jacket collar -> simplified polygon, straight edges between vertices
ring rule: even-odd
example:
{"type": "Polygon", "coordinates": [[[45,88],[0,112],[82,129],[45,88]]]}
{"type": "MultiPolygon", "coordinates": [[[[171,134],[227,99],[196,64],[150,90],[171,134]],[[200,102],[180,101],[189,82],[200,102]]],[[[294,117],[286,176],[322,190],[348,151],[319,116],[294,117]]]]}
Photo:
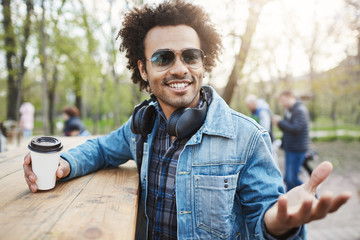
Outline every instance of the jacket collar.
{"type": "Polygon", "coordinates": [[[230,138],[234,138],[235,134],[234,127],[232,119],[232,111],[226,103],[211,86],[203,86],[208,97],[210,103],[206,118],[200,132],[206,134],[211,135],[215,135],[230,138]]]}

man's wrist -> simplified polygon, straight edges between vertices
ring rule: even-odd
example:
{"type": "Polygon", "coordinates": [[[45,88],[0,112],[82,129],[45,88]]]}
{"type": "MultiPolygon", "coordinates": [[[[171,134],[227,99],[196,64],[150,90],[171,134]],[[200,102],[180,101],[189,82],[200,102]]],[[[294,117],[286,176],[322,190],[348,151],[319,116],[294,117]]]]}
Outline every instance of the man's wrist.
{"type": "Polygon", "coordinates": [[[268,231],[268,233],[276,239],[283,240],[288,239],[292,236],[296,235],[297,232],[299,232],[300,227],[296,227],[298,228],[294,228],[289,230],[284,233],[280,234],[273,234],[268,231]]]}

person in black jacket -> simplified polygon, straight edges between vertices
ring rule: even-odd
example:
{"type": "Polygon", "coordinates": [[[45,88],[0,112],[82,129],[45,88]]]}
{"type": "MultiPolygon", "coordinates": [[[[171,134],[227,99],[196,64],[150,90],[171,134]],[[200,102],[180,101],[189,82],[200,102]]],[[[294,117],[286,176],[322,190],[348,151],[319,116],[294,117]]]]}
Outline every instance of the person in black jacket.
{"type": "Polygon", "coordinates": [[[73,106],[68,106],[70,107],[65,107],[63,110],[63,114],[65,121],[63,132],[65,136],[90,136],[90,133],[86,130],[84,125],[80,118],[80,113],[77,107],[73,106]]]}
{"type": "Polygon", "coordinates": [[[285,175],[284,180],[288,191],[297,186],[302,184],[302,182],[298,177],[298,175],[305,159],[306,153],[308,150],[310,141],[309,132],[309,115],[306,106],[298,99],[297,99],[292,91],[287,90],[282,92],[279,97],[279,103],[286,109],[284,119],[276,115],[273,116],[273,123],[277,125],[283,133],[282,146],[285,152],[285,175]]]}

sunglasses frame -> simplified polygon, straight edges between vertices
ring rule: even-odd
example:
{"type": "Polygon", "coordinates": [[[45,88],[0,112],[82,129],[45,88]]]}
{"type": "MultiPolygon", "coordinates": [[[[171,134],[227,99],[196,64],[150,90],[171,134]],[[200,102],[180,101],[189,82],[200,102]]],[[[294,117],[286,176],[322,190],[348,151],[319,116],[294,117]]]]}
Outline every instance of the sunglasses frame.
{"type": "Polygon", "coordinates": [[[175,63],[177,54],[180,53],[180,59],[186,66],[191,68],[192,69],[197,69],[203,66],[205,57],[206,57],[202,49],[194,48],[187,48],[180,50],[164,49],[159,49],[155,51],[152,55],[150,59],[145,59],[150,62],[155,71],[160,72],[167,70],[175,63]],[[199,67],[194,67],[187,63],[186,62],[183,57],[183,52],[188,50],[195,50],[200,52],[201,60],[201,65],[197,66],[199,67]],[[160,53],[162,52],[169,52],[173,53],[174,59],[167,65],[163,67],[159,66],[156,66],[156,63],[153,62],[152,59],[154,56],[154,54],[160,53]]]}

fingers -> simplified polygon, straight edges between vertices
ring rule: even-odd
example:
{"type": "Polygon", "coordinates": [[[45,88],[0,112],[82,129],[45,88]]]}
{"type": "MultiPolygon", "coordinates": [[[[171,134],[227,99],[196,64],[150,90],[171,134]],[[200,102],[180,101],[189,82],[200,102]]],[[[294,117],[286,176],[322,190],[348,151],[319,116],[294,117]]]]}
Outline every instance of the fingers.
{"type": "Polygon", "coordinates": [[[296,207],[293,209],[289,209],[288,213],[289,215],[289,220],[288,218],[289,223],[288,223],[290,226],[297,227],[301,225],[310,221],[311,219],[312,213],[313,199],[311,198],[308,198],[304,199],[301,205],[296,207]]]}
{"type": "Polygon", "coordinates": [[[330,192],[327,192],[323,193],[319,200],[317,204],[314,208],[311,215],[311,219],[309,220],[316,220],[324,218],[328,214],[336,211],[344,204],[348,201],[351,196],[351,192],[345,192],[334,198],[332,193],[330,192]]]}
{"type": "Polygon", "coordinates": [[[351,198],[352,193],[347,191],[342,193],[333,200],[330,207],[329,208],[329,212],[331,213],[336,211],[351,198]]]}
{"type": "Polygon", "coordinates": [[[288,212],[287,206],[288,198],[284,195],[283,195],[278,198],[278,210],[277,214],[280,222],[285,223],[288,221],[288,215],[287,210],[288,212]]]}
{"type": "Polygon", "coordinates": [[[327,161],[323,162],[318,166],[314,169],[311,175],[309,180],[305,183],[305,189],[306,189],[310,192],[315,193],[316,190],[319,185],[328,177],[331,172],[333,167],[331,163],[327,161]]]}
{"type": "Polygon", "coordinates": [[[60,159],[59,164],[56,174],[57,178],[60,179],[68,176],[70,172],[70,167],[69,163],[61,158],[60,159]]]}
{"type": "Polygon", "coordinates": [[[299,205],[292,206],[289,201],[289,207],[288,205],[288,201],[287,197],[284,195],[279,197],[278,202],[278,209],[277,216],[279,221],[284,225],[290,228],[297,227],[311,220],[312,212],[313,199],[311,198],[304,199],[302,203],[299,205]]]}
{"type": "Polygon", "coordinates": [[[333,194],[330,192],[326,192],[322,194],[322,195],[318,201],[318,202],[314,207],[312,214],[311,220],[315,220],[323,218],[329,213],[329,211],[333,198],[333,194]]]}
{"type": "Polygon", "coordinates": [[[36,192],[38,188],[36,183],[35,183],[37,178],[35,174],[33,173],[31,163],[31,157],[29,152],[25,157],[24,160],[23,168],[24,170],[24,175],[26,182],[27,183],[29,188],[32,192],[36,192]]]}
{"type": "Polygon", "coordinates": [[[31,159],[30,154],[29,152],[24,158],[24,163],[25,165],[29,165],[31,163],[31,159]]]}

